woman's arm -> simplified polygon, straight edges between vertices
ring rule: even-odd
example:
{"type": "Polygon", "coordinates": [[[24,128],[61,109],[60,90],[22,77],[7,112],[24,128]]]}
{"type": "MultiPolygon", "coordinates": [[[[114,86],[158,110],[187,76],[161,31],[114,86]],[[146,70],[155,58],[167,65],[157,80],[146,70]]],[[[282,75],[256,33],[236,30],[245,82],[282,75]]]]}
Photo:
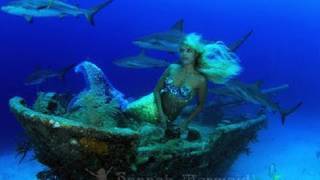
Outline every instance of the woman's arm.
{"type": "Polygon", "coordinates": [[[154,94],[156,105],[158,109],[159,113],[159,117],[162,123],[164,123],[166,125],[167,118],[163,111],[161,99],[160,94],[161,89],[163,89],[164,85],[165,79],[169,74],[170,70],[172,67],[172,65],[170,65],[165,71],[160,78],[157,83],[153,93],[155,93],[154,94]]]}
{"type": "Polygon", "coordinates": [[[186,130],[189,124],[196,115],[200,113],[203,108],[204,107],[207,95],[207,81],[204,77],[201,81],[199,85],[198,92],[198,102],[196,107],[192,112],[189,117],[185,120],[184,120],[180,126],[180,127],[182,130],[186,130]]]}

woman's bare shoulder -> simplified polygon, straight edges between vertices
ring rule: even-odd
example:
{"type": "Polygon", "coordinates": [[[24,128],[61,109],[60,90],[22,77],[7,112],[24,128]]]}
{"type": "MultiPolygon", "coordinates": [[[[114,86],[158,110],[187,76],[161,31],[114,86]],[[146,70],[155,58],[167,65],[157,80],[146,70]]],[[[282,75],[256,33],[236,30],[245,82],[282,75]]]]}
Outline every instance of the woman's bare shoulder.
{"type": "Polygon", "coordinates": [[[173,64],[175,63],[169,65],[169,69],[176,69],[181,67],[181,65],[179,64],[173,64]]]}
{"type": "Polygon", "coordinates": [[[182,65],[176,64],[170,64],[168,68],[167,67],[167,71],[171,74],[177,71],[181,66],[182,65]]]}

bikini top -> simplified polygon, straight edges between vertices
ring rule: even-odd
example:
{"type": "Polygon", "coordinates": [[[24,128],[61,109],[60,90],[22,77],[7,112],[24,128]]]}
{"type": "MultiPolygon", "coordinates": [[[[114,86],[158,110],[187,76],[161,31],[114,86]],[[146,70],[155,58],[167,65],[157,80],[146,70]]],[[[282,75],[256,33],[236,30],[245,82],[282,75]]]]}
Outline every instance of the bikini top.
{"type": "Polygon", "coordinates": [[[173,79],[171,77],[167,77],[165,80],[165,85],[163,89],[161,89],[160,93],[162,93],[166,92],[171,94],[172,95],[185,101],[188,101],[191,97],[192,93],[192,89],[185,86],[179,87],[175,85],[174,86],[173,79]]]}

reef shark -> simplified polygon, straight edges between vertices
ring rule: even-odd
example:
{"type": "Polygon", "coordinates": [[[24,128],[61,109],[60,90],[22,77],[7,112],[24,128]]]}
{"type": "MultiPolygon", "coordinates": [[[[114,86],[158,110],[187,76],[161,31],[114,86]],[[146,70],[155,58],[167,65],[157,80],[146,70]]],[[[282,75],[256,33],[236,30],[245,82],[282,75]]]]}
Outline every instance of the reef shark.
{"type": "MultiPolygon", "coordinates": [[[[148,49],[152,49],[162,51],[166,51],[171,53],[175,53],[179,51],[179,49],[180,45],[184,38],[186,34],[184,32],[184,20],[180,19],[167,31],[154,33],[137,39],[132,43],[142,48],[148,49]]],[[[251,35],[253,31],[252,30],[246,34],[240,39],[228,45],[229,49],[233,52],[237,50],[251,35]]],[[[207,41],[204,43],[211,43],[214,41],[207,41]]]]}
{"type": "Polygon", "coordinates": [[[101,10],[112,2],[112,0],[108,0],[90,9],[83,9],[73,5],[63,2],[59,0],[19,0],[10,2],[6,5],[1,7],[1,10],[7,13],[11,14],[25,17],[28,22],[32,22],[34,17],[56,17],[73,16],[77,16],[84,15],[90,24],[94,26],[94,16],[101,10]]]}
{"type": "Polygon", "coordinates": [[[149,49],[153,49],[161,51],[165,51],[173,53],[178,52],[180,44],[183,39],[185,35],[183,32],[184,24],[184,20],[180,19],[167,31],[154,33],[137,39],[132,43],[142,48],[149,49]]]}
{"type": "Polygon", "coordinates": [[[282,125],[284,125],[286,120],[286,117],[291,114],[295,112],[302,104],[302,102],[300,102],[295,105],[289,109],[285,110],[281,108],[279,104],[273,101],[269,94],[277,90],[279,90],[289,87],[286,85],[282,86],[278,88],[275,88],[264,90],[261,89],[261,81],[256,82],[258,83],[252,84],[246,84],[239,81],[233,80],[225,84],[225,87],[212,89],[208,91],[219,95],[233,97],[233,98],[247,102],[250,102],[254,104],[260,105],[274,111],[280,112],[282,125]]]}
{"type": "Polygon", "coordinates": [[[169,65],[169,64],[167,61],[146,56],[143,50],[139,55],[125,58],[113,61],[114,64],[121,67],[138,69],[149,68],[156,68],[165,67],[169,65]]]}
{"type": "Polygon", "coordinates": [[[27,77],[24,83],[24,84],[28,86],[33,85],[37,85],[42,83],[51,78],[57,78],[64,79],[65,75],[76,66],[73,64],[71,65],[66,67],[60,70],[44,69],[42,69],[38,68],[28,76],[27,77]]]}

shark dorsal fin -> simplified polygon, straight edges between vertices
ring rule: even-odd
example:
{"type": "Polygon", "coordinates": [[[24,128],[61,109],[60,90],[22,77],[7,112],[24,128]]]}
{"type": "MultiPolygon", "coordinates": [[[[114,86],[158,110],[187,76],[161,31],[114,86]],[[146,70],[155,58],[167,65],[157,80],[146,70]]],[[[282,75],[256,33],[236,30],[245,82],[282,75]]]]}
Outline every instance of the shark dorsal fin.
{"type": "Polygon", "coordinates": [[[171,28],[172,31],[176,31],[183,32],[184,26],[184,21],[185,20],[181,19],[177,21],[171,28]]]}
{"type": "Polygon", "coordinates": [[[250,31],[246,34],[240,39],[238,39],[238,40],[234,42],[229,45],[228,46],[230,50],[230,51],[235,52],[246,40],[250,37],[253,32],[253,30],[250,31]]]}
{"type": "Polygon", "coordinates": [[[36,7],[37,10],[50,9],[53,4],[55,0],[48,0],[48,4],[42,4],[36,7]]]}

